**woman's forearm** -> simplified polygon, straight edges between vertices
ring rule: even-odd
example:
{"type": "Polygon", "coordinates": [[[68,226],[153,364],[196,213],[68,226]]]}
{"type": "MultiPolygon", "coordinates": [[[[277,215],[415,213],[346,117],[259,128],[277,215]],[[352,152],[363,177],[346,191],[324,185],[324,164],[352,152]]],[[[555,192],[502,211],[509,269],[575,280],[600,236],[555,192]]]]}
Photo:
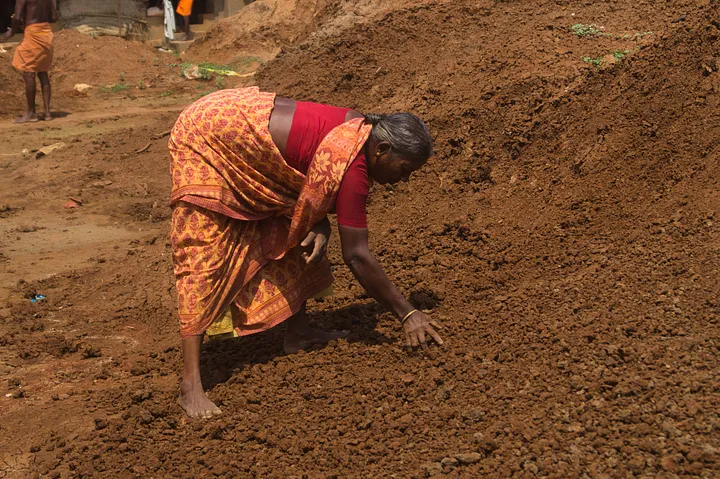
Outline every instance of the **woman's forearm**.
{"type": "Polygon", "coordinates": [[[379,263],[372,254],[369,254],[353,256],[347,263],[356,278],[363,288],[367,291],[369,295],[399,317],[401,318],[414,308],[403,296],[390,280],[379,263]]]}

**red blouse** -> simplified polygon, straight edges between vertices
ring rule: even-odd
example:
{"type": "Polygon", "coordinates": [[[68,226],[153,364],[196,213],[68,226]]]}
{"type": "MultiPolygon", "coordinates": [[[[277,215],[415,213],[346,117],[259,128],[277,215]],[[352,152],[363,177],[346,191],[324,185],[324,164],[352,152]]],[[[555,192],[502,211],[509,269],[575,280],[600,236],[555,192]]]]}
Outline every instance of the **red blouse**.
{"type": "MultiPolygon", "coordinates": [[[[345,122],[345,118],[349,109],[308,102],[296,102],[296,107],[287,142],[285,158],[288,165],[306,175],[317,148],[328,133],[334,128],[345,122]]],[[[361,151],[352,162],[344,176],[337,196],[335,208],[338,224],[349,227],[362,228],[367,228],[366,213],[366,205],[369,192],[369,180],[365,156],[361,151]]]]}

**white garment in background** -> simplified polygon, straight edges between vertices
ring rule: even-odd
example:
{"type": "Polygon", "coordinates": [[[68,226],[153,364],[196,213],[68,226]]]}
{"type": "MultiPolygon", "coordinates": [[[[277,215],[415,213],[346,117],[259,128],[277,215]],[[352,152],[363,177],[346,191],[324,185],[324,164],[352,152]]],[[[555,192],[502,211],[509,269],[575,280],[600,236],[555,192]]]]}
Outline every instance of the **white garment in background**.
{"type": "Polygon", "coordinates": [[[172,4],[170,0],[163,0],[164,8],[164,27],[165,37],[170,40],[174,40],[174,33],[176,26],[175,21],[175,17],[172,4]]]}

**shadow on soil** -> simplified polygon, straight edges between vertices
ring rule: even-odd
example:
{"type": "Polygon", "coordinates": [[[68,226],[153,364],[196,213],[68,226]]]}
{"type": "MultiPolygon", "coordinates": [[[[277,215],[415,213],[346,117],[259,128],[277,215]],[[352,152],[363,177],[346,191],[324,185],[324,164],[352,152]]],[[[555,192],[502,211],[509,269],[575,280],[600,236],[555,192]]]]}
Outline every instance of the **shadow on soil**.
{"type": "Polygon", "coordinates": [[[53,111],[51,112],[53,119],[64,118],[65,118],[71,115],[71,113],[70,112],[62,111],[53,111]]]}
{"type": "MultiPolygon", "coordinates": [[[[217,385],[226,382],[237,371],[248,365],[267,364],[277,357],[285,355],[282,348],[285,330],[285,326],[281,325],[266,332],[238,338],[211,341],[204,344],[201,353],[201,373],[204,389],[211,389],[217,385]]],[[[358,304],[334,310],[310,312],[310,322],[312,326],[328,330],[349,330],[348,342],[372,345],[392,342],[393,340],[376,331],[377,317],[385,310],[375,302],[366,304],[358,304]]],[[[322,349],[322,345],[312,349],[322,349]]]]}

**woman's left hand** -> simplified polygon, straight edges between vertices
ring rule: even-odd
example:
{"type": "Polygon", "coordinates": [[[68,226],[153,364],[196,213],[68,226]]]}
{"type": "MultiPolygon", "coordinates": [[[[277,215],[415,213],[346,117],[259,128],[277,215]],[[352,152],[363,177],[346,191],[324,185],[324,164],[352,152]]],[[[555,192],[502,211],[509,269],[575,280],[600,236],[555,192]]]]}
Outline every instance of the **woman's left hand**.
{"type": "Polygon", "coordinates": [[[326,218],[314,226],[300,245],[304,249],[312,249],[310,254],[306,251],[302,253],[302,256],[305,260],[307,264],[312,264],[317,263],[325,256],[327,245],[331,232],[330,221],[326,218]]]}

